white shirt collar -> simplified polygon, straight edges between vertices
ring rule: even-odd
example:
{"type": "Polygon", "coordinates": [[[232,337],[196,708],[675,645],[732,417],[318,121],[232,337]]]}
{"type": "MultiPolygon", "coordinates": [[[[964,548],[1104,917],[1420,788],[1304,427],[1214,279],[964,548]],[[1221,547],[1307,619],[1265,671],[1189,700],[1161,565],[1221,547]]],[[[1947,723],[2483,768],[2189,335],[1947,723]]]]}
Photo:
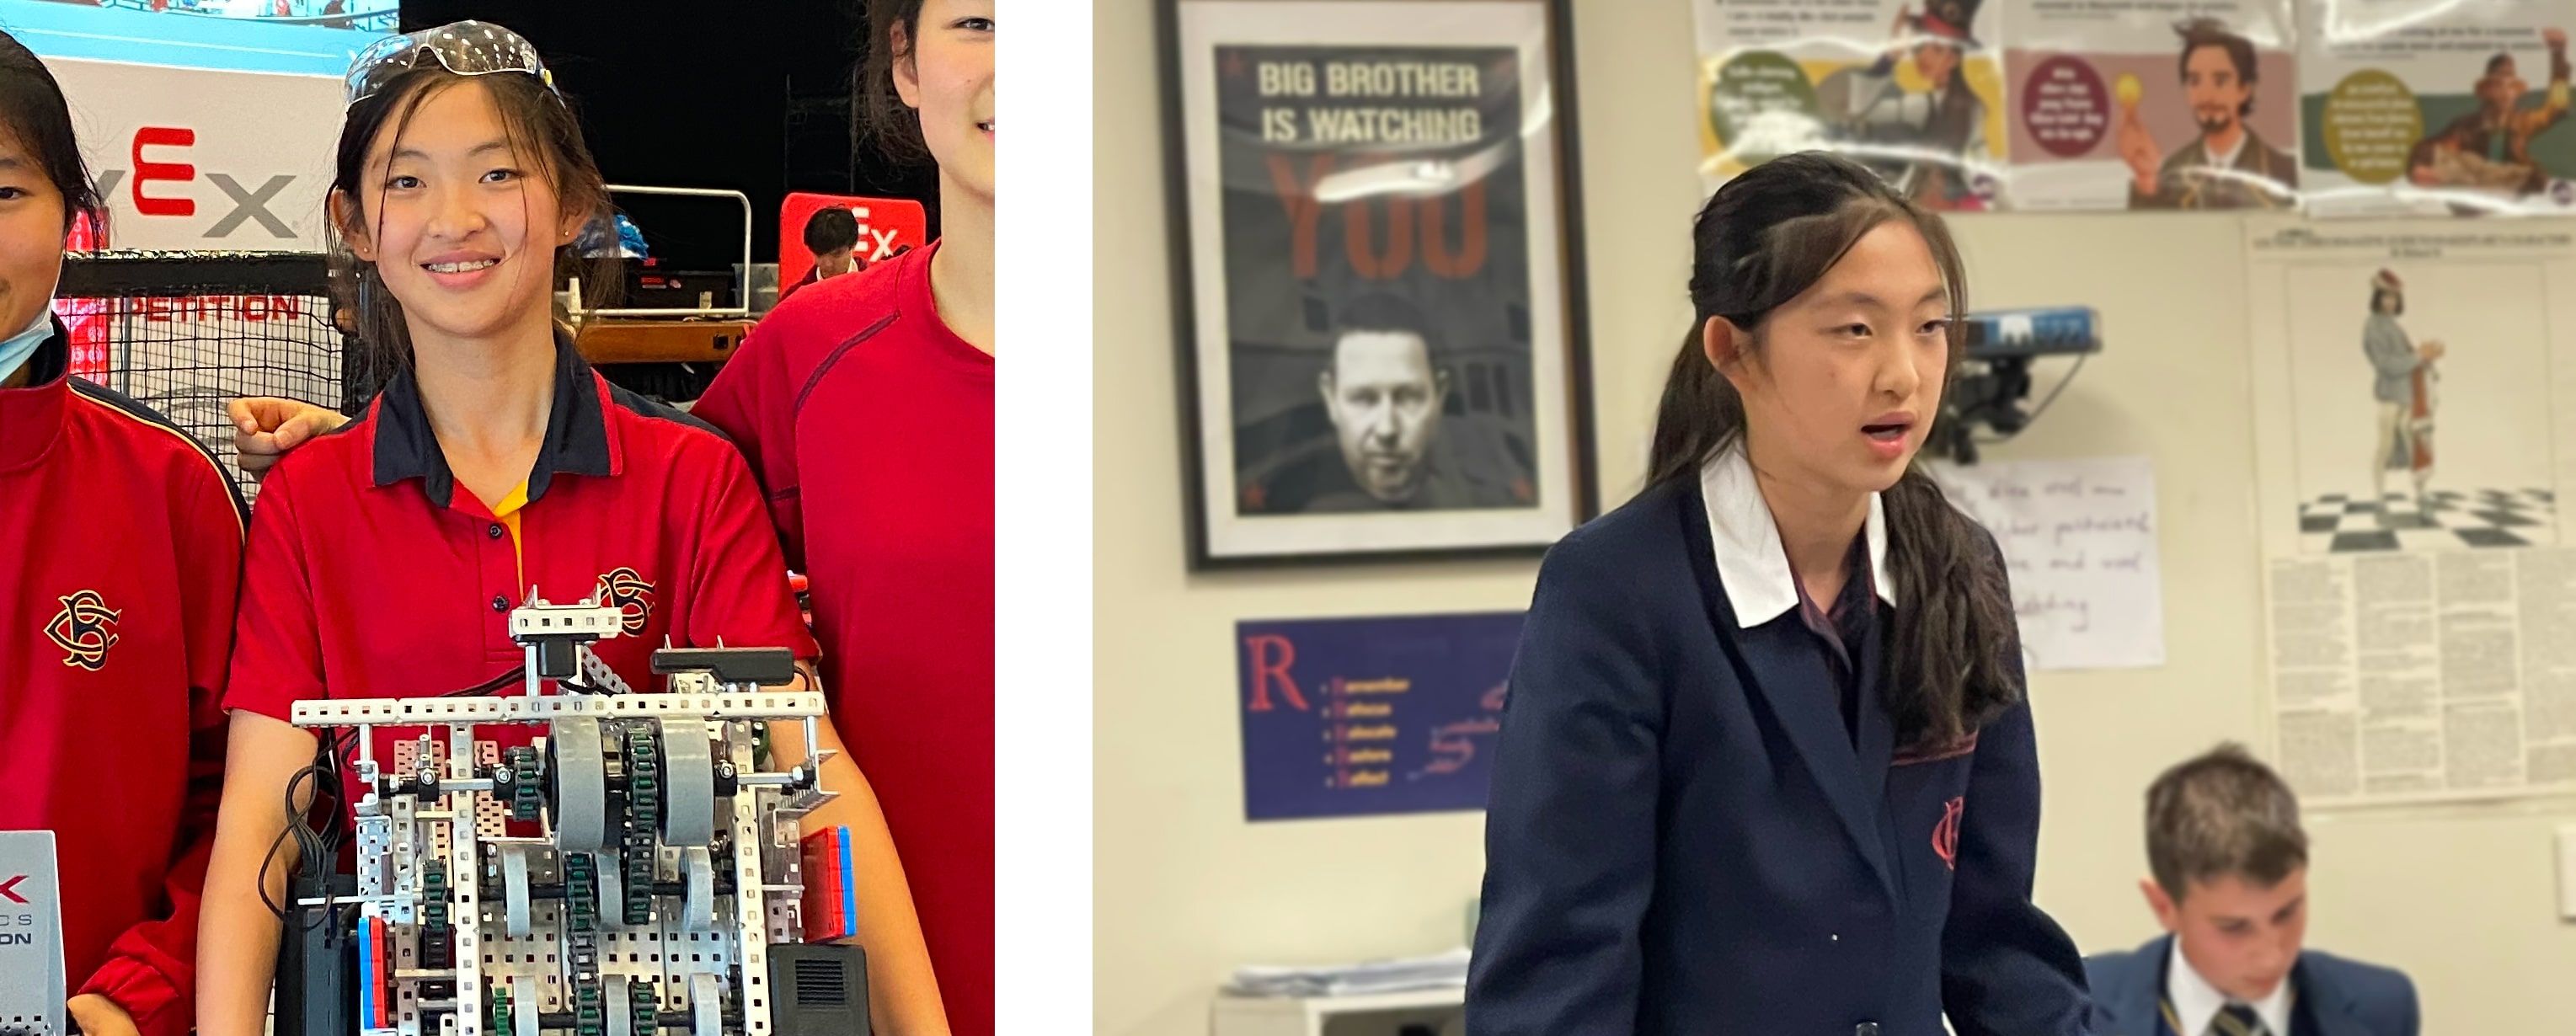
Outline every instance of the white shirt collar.
{"type": "MultiPolygon", "coordinates": [[[[2212,1020],[2231,999],[2195,972],[2182,952],[2181,939],[2178,934],[2172,941],[2165,993],[2184,1036],[2197,1036],[2207,1032],[2212,1020]]],[[[2293,983],[2286,977],[2266,998],[2251,1005],[2271,1036],[2289,1036],[2290,989],[2293,983]]]]}
{"type": "Polygon", "coordinates": [[[2217,169],[2232,169],[2236,160],[2248,144],[2252,135],[2250,129],[2240,129],[2235,146],[2223,154],[2210,152],[2204,138],[2203,144],[2207,167],[2217,169]]]}
{"type": "MultiPolygon", "coordinates": [[[[1730,447],[1703,467],[1701,481],[1719,578],[1741,629],[1761,625],[1797,607],[1800,594],[1774,519],[1742,447],[1730,447]]],[[[1897,602],[1896,587],[1886,567],[1887,543],[1882,495],[1872,492],[1864,528],[1873,581],[1879,597],[1892,606],[1897,602]]]]}

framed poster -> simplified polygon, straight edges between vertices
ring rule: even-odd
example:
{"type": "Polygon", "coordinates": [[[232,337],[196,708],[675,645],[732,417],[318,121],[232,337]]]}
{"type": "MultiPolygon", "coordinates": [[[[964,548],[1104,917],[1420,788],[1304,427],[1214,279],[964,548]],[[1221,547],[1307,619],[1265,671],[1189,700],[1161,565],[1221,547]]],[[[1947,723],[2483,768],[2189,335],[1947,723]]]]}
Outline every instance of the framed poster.
{"type": "Polygon", "coordinates": [[[1164,0],[1167,143],[1171,151],[1178,362],[1192,567],[1539,552],[1592,514],[1590,435],[1567,11],[1557,0],[1164,0]]]}

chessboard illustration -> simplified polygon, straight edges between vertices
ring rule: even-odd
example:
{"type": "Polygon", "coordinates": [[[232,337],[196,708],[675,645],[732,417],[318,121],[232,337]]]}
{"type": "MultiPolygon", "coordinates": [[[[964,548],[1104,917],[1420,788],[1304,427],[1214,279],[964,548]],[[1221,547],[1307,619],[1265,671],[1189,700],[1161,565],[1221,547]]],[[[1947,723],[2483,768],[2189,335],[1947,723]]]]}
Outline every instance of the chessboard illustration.
{"type": "Polygon", "coordinates": [[[2300,509],[2301,549],[2308,553],[2348,553],[2410,550],[2445,550],[2547,546],[2556,544],[2555,494],[2547,489],[2434,491],[2419,499],[2411,494],[2389,493],[2374,502],[2366,495],[2328,494],[2303,502],[2300,509]]]}

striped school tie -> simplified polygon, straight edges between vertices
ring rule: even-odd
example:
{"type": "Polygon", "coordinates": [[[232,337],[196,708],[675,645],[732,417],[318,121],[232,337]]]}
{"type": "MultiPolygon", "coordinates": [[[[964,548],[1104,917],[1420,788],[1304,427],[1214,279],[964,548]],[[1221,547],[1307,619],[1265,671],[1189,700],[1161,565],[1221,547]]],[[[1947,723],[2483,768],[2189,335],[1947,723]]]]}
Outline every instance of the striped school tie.
{"type": "Polygon", "coordinates": [[[2272,1036],[2253,1008],[2243,1004],[2229,1004],[2213,1017],[2208,1032],[2209,1036],[2272,1036]]]}

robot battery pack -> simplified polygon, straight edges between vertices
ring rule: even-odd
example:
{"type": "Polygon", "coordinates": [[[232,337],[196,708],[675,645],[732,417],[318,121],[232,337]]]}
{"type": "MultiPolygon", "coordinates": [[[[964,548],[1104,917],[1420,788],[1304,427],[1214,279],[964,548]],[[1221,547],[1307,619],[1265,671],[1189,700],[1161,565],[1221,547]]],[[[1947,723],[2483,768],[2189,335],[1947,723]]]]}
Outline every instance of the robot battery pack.
{"type": "Polygon", "coordinates": [[[846,826],[835,826],[806,835],[801,842],[803,883],[802,918],[804,940],[809,943],[827,942],[856,936],[856,887],[850,831],[846,826]]]}

